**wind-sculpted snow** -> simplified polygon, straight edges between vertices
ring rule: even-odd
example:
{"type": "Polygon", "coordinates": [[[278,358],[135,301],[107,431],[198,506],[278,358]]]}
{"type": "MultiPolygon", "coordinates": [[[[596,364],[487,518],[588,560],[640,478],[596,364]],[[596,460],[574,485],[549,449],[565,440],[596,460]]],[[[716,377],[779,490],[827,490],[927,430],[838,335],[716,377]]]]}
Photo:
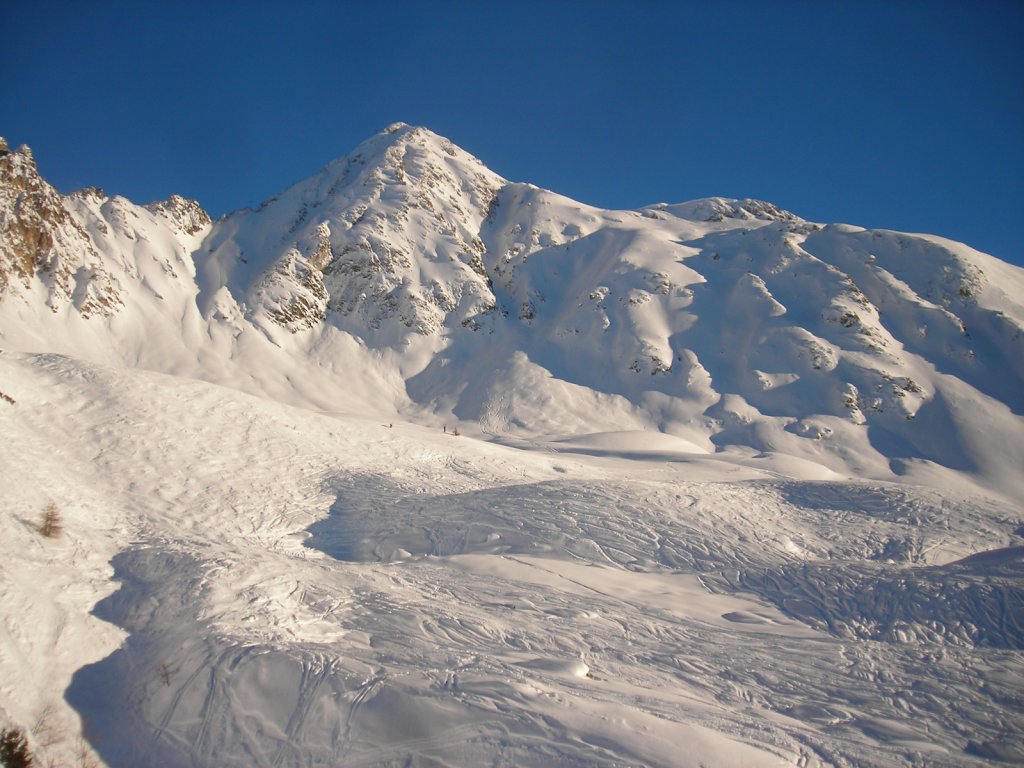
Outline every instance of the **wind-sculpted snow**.
{"type": "Polygon", "coordinates": [[[521,485],[443,496],[410,495],[371,478],[359,478],[341,492],[330,517],[313,525],[311,545],[343,561],[385,562],[426,555],[440,557],[465,554],[526,555],[608,564],[633,571],[654,570],[701,574],[705,584],[719,591],[753,593],[795,618],[838,635],[904,642],[926,639],[931,642],[1024,650],[1024,588],[1019,577],[1021,549],[1001,547],[1013,522],[999,507],[964,498],[841,483],[732,486],[675,484],[671,487],[564,482],[521,485]],[[966,551],[982,553],[957,560],[966,551]],[[998,546],[986,557],[985,547],[998,546]]]}
{"type": "Polygon", "coordinates": [[[356,562],[387,562],[417,556],[444,556],[464,554],[529,554],[603,561],[625,568],[665,567],[699,573],[814,560],[887,562],[898,567],[943,565],[967,555],[1009,543],[1006,532],[1016,520],[999,505],[946,493],[846,483],[748,482],[732,484],[704,483],[608,483],[559,480],[481,489],[458,494],[426,495],[372,476],[349,478],[339,485],[331,516],[313,525],[311,545],[341,560],[356,562]],[[615,549],[605,552],[599,542],[614,538],[615,549]],[[773,524],[759,533],[758,525],[770,520],[773,524]]]}
{"type": "Polygon", "coordinates": [[[55,498],[66,511],[66,540],[41,540],[17,518],[4,522],[5,567],[2,627],[33,626],[33,632],[7,632],[0,646],[0,672],[19,687],[0,701],[6,717],[29,728],[44,709],[70,735],[45,749],[48,756],[70,755],[80,717],[90,745],[107,765],[177,766],[475,764],[554,765],[983,765],[994,758],[1015,760],[1022,719],[1018,560],[1022,522],[1015,508],[977,494],[881,483],[785,481],[755,466],[698,453],[638,451],[636,432],[622,437],[619,457],[614,434],[558,444],[558,451],[501,446],[414,425],[318,414],[187,379],[83,364],[67,357],[0,354],[0,382],[15,404],[2,403],[0,426],[22,452],[1,451],[5,503],[23,518],[55,498]],[[29,685],[21,659],[51,658],[54,636],[61,663],[29,685]],[[51,598],[72,583],[77,600],[51,598]]]}
{"type": "Polygon", "coordinates": [[[757,594],[795,618],[843,637],[855,637],[910,643],[920,640],[947,644],[1024,650],[1024,589],[1020,577],[1020,552],[1014,557],[987,567],[948,566],[898,569],[874,563],[840,563],[789,565],[773,569],[745,569],[708,581],[713,588],[757,594]]]}

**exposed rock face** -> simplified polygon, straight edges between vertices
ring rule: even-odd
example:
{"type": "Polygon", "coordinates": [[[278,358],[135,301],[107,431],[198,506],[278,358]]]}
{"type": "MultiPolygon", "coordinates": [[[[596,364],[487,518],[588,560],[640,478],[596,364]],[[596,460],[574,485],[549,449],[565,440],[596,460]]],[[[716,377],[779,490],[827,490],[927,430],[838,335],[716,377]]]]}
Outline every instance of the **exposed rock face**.
{"type": "Polygon", "coordinates": [[[23,146],[17,150],[0,155],[0,295],[16,287],[30,289],[32,277],[38,277],[47,290],[47,304],[55,312],[71,301],[83,315],[114,313],[121,302],[118,292],[83,227],[68,213],[62,196],[40,177],[31,150],[23,146]]]}
{"type": "Polygon", "coordinates": [[[4,141],[4,153],[0,160],[0,256],[0,289],[5,288],[11,279],[21,279],[24,283],[35,274],[37,268],[41,266],[44,255],[54,246],[50,229],[68,220],[59,195],[38,174],[31,151],[26,147],[10,154],[4,141]]]}
{"type": "Polygon", "coordinates": [[[317,258],[305,259],[297,250],[292,250],[282,259],[275,263],[272,270],[264,274],[254,291],[272,319],[277,323],[294,331],[316,327],[326,319],[329,295],[324,285],[317,258]]]}

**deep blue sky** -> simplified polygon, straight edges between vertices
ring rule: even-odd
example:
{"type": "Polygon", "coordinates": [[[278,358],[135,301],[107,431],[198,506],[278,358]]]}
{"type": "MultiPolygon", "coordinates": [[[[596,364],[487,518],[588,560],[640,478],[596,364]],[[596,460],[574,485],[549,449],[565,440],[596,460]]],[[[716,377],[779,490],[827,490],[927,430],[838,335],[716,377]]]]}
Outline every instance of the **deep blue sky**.
{"type": "Polygon", "coordinates": [[[64,192],[90,184],[144,203],[176,192],[196,198],[214,215],[254,204],[311,173],[394,121],[425,125],[465,148],[506,178],[533,183],[601,207],[629,207],[715,195],[764,198],[809,219],[942,234],[1024,265],[1024,4],[1018,0],[957,2],[587,2],[195,3],[6,1],[0,23],[0,136],[32,146],[43,174],[64,192]]]}

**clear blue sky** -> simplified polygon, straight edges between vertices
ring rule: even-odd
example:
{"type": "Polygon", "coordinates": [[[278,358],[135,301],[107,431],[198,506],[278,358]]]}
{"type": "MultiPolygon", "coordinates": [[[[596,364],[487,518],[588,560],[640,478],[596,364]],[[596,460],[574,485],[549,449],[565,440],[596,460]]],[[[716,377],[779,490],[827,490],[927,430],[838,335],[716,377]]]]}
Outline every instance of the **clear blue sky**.
{"type": "Polygon", "coordinates": [[[32,146],[43,174],[63,191],[90,184],[144,203],[177,192],[197,199],[214,215],[256,203],[323,166],[395,120],[421,125],[448,137],[509,179],[532,182],[591,204],[615,208],[717,195],[766,199],[807,218],[945,235],[1024,265],[1024,1],[841,2],[392,2],[388,3],[146,2],[58,2],[7,0],[0,21],[0,136],[32,146]]]}

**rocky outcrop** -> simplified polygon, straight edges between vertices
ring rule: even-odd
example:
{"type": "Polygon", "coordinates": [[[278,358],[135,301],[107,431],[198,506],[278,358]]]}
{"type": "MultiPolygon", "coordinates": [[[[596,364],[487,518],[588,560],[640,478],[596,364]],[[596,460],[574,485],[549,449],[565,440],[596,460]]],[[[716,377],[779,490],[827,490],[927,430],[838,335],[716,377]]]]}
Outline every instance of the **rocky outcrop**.
{"type": "Polygon", "coordinates": [[[155,202],[145,206],[147,210],[165,218],[180,231],[189,235],[196,235],[211,224],[211,218],[197,201],[177,195],[171,195],[167,200],[155,202]]]}
{"type": "Polygon", "coordinates": [[[71,302],[85,317],[93,314],[108,315],[114,313],[122,303],[119,294],[86,231],[68,212],[62,195],[40,176],[31,150],[25,145],[13,152],[7,151],[0,156],[0,294],[31,289],[32,278],[38,278],[46,288],[48,306],[55,312],[71,302]]]}
{"type": "Polygon", "coordinates": [[[130,283],[141,279],[152,287],[153,278],[144,276],[141,264],[157,262],[160,270],[175,279],[191,275],[181,274],[183,262],[199,236],[208,230],[212,221],[198,203],[176,195],[142,208],[121,197],[108,197],[101,188],[88,187],[64,196],[40,176],[31,150],[24,146],[14,151],[0,150],[0,300],[43,292],[47,306],[55,313],[71,310],[85,317],[112,317],[125,305],[130,283]]]}

